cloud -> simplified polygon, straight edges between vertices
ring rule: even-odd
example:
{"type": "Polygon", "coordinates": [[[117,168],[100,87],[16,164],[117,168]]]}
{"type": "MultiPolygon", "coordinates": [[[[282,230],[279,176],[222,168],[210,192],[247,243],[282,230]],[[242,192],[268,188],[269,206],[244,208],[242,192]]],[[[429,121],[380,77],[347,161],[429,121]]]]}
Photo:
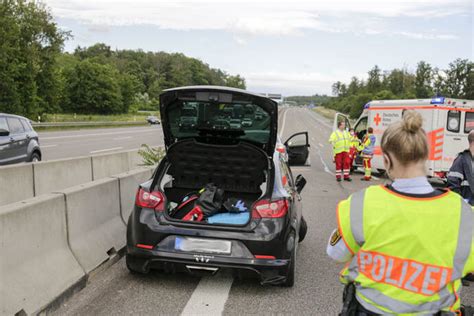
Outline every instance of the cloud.
{"type": "Polygon", "coordinates": [[[429,40],[454,40],[459,38],[458,36],[449,34],[439,34],[425,33],[405,32],[395,32],[392,34],[402,36],[414,39],[429,40]]]}
{"type": "Polygon", "coordinates": [[[335,81],[349,82],[352,76],[356,76],[365,80],[368,75],[364,73],[360,74],[337,72],[330,74],[325,74],[317,72],[278,72],[272,71],[270,72],[253,72],[243,73],[243,77],[246,78],[248,89],[256,92],[269,93],[281,93],[285,95],[308,94],[320,93],[331,94],[331,86],[335,81]]]}
{"type": "Polygon", "coordinates": [[[383,26],[383,19],[400,17],[423,18],[435,18],[458,14],[470,14],[471,6],[470,0],[382,0],[337,0],[325,1],[321,0],[305,1],[273,1],[267,0],[253,1],[245,0],[237,2],[233,1],[220,1],[176,0],[172,1],[138,0],[131,1],[121,0],[46,0],[55,16],[77,20],[85,24],[114,26],[133,25],[154,25],[163,29],[182,30],[222,30],[238,34],[279,36],[300,35],[307,30],[315,30],[327,32],[357,32],[365,34],[374,34],[383,26]]]}

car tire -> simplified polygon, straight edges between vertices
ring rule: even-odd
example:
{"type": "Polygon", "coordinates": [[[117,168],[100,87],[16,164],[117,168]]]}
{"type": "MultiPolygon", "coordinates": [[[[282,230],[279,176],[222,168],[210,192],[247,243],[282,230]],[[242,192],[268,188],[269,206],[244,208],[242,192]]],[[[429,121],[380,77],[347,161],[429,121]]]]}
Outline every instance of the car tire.
{"type": "Polygon", "coordinates": [[[143,267],[141,260],[133,257],[127,254],[125,257],[126,265],[127,268],[131,274],[142,275],[144,275],[148,273],[149,271],[138,268],[138,266],[142,265],[143,267]]]}
{"type": "MultiPolygon", "coordinates": [[[[291,252],[290,259],[290,263],[287,270],[286,279],[282,285],[282,286],[287,287],[292,287],[294,286],[296,270],[296,254],[297,244],[296,241],[291,252]]],[[[294,239],[296,238],[294,237],[289,237],[294,239]]]]}
{"type": "Polygon", "coordinates": [[[302,215],[301,220],[299,232],[299,238],[298,242],[302,242],[304,240],[307,233],[307,223],[304,217],[302,215]]]}
{"type": "Polygon", "coordinates": [[[41,161],[41,157],[38,152],[33,152],[30,158],[29,162],[37,162],[41,161]]]}

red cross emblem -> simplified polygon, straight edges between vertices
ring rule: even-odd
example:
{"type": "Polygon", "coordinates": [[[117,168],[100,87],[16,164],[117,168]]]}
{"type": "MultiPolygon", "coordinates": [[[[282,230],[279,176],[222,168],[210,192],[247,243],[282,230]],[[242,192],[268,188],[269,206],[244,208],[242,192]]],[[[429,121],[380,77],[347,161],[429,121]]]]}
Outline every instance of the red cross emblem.
{"type": "Polygon", "coordinates": [[[382,119],[381,118],[379,114],[378,112],[374,118],[374,121],[377,127],[379,125],[382,119]]]}

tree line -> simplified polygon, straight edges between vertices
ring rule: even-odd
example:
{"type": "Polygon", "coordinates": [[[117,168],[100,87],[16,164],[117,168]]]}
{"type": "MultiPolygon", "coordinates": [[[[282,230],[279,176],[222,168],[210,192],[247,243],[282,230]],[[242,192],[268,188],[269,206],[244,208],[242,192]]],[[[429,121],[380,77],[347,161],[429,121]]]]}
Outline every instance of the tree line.
{"type": "Polygon", "coordinates": [[[139,50],[114,50],[102,42],[89,47],[77,47],[73,53],[63,52],[64,42],[72,37],[72,33],[59,29],[49,10],[42,2],[19,0],[0,0],[0,112],[12,113],[33,118],[44,113],[59,113],[114,114],[140,110],[156,110],[158,106],[158,96],[164,89],[187,85],[218,85],[245,88],[245,79],[238,75],[231,75],[219,69],[213,68],[201,61],[178,53],[146,52],[139,50]]]}
{"type": "Polygon", "coordinates": [[[316,95],[308,96],[291,96],[285,97],[285,101],[293,101],[297,103],[299,105],[307,105],[312,104],[317,105],[326,104],[331,98],[330,96],[324,95],[314,94],[316,95]]]}
{"type": "Polygon", "coordinates": [[[366,103],[372,100],[403,99],[428,98],[435,96],[440,96],[474,100],[474,62],[464,59],[457,59],[450,63],[447,69],[442,69],[436,68],[424,61],[419,62],[414,73],[404,69],[396,69],[383,71],[376,65],[369,71],[367,81],[356,77],[352,77],[350,83],[335,82],[332,86],[332,92],[334,97],[327,100],[323,105],[341,112],[350,114],[351,117],[356,118],[362,113],[363,107],[366,103]]]}

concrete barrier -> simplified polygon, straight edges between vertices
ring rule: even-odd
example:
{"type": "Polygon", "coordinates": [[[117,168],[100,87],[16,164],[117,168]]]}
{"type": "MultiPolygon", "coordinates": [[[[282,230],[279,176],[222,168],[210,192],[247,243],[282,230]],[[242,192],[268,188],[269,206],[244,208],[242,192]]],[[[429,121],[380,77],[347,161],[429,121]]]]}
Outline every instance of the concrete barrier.
{"type": "Polygon", "coordinates": [[[79,262],[84,269],[88,273],[115,254],[125,246],[126,238],[126,229],[120,215],[119,179],[114,178],[108,178],[81,185],[61,191],[65,195],[69,243],[72,251],[79,262]]]}
{"type": "Polygon", "coordinates": [[[129,155],[125,150],[124,152],[120,152],[107,154],[96,155],[92,156],[92,166],[93,180],[105,178],[113,175],[125,172],[130,170],[129,155]]]}
{"type": "Polygon", "coordinates": [[[92,172],[91,157],[79,157],[75,158],[33,163],[34,175],[35,194],[36,196],[49,193],[92,181],[92,172]]]}
{"type": "Polygon", "coordinates": [[[127,152],[128,154],[129,166],[129,170],[132,170],[137,168],[143,166],[143,158],[138,154],[138,150],[132,150],[127,152]]]}
{"type": "Polygon", "coordinates": [[[5,206],[0,209],[0,315],[29,314],[36,314],[63,293],[82,280],[85,284],[85,274],[68,247],[66,229],[66,218],[65,201],[62,195],[49,194],[5,206]]]}
{"type": "Polygon", "coordinates": [[[35,196],[33,170],[32,164],[24,164],[20,165],[16,165],[0,167],[0,206],[30,198],[35,196]]]}
{"type": "Polygon", "coordinates": [[[125,224],[127,223],[135,201],[135,197],[137,189],[139,184],[144,182],[151,178],[153,171],[151,167],[133,170],[128,172],[113,176],[113,177],[118,179],[119,183],[120,193],[120,201],[121,217],[125,224]]]}

